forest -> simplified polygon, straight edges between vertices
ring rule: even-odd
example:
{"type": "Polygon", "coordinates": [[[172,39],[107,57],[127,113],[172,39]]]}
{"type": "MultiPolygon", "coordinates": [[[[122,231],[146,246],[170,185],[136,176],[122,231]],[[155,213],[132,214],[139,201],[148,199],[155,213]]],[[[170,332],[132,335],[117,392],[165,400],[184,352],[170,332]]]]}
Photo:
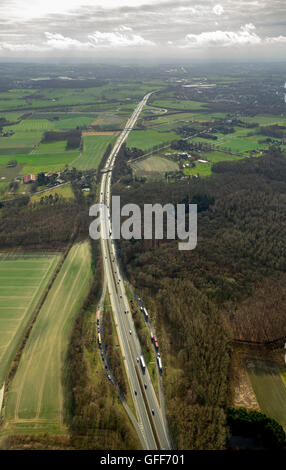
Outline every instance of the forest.
{"type": "Polygon", "coordinates": [[[76,148],[80,147],[81,141],[81,132],[78,128],[73,130],[65,131],[58,132],[50,131],[45,132],[42,141],[44,143],[48,143],[58,141],[66,140],[67,142],[66,146],[66,150],[76,149],[76,148]]]}
{"type": "Polygon", "coordinates": [[[132,187],[127,189],[119,178],[112,193],[121,196],[121,204],[136,203],[141,206],[145,203],[198,203],[198,244],[196,250],[181,252],[177,250],[177,241],[158,240],[120,240],[121,262],[129,278],[147,304],[167,362],[164,382],[168,417],[175,442],[179,448],[207,449],[220,449],[225,447],[227,438],[226,415],[226,401],[228,390],[229,361],[232,340],[238,339],[263,343],[286,336],[285,294],[286,290],[286,254],[284,229],[286,220],[286,160],[279,148],[274,147],[260,159],[251,158],[235,162],[222,162],[214,165],[215,175],[204,179],[196,178],[177,184],[133,182],[132,187]]]}
{"type": "Polygon", "coordinates": [[[86,210],[76,201],[66,201],[63,199],[52,198],[49,203],[44,205],[38,204],[34,206],[15,207],[16,202],[8,208],[1,208],[0,227],[0,247],[7,249],[11,249],[16,247],[28,250],[34,249],[55,250],[62,249],[68,244],[72,237],[72,234],[76,231],[79,237],[86,238],[88,223],[88,216],[86,210]]]}

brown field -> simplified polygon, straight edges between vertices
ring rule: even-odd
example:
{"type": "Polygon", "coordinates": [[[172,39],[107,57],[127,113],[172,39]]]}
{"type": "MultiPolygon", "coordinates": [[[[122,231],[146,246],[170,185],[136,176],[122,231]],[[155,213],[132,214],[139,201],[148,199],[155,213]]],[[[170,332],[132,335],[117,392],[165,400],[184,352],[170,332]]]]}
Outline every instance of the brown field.
{"type": "Polygon", "coordinates": [[[89,132],[83,132],[82,135],[86,137],[93,136],[116,136],[120,133],[117,131],[102,131],[96,132],[91,131],[89,132]]]}
{"type": "Polygon", "coordinates": [[[132,169],[134,170],[137,176],[151,177],[158,177],[164,175],[165,172],[172,171],[179,171],[179,166],[176,162],[166,158],[156,155],[158,156],[151,156],[147,158],[137,161],[131,164],[132,169]]]}

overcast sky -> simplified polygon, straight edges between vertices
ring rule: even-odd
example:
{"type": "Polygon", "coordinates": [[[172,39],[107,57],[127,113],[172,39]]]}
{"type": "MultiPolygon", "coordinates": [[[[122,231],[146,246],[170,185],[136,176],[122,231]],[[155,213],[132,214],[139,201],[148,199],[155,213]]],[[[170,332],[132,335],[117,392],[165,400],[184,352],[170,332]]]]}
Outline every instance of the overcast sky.
{"type": "Polygon", "coordinates": [[[285,59],[286,43],[286,0],[222,0],[218,2],[210,0],[92,0],[1,0],[0,9],[0,57],[30,58],[49,57],[71,57],[120,58],[168,59],[177,58],[186,60],[195,58],[200,59],[216,58],[225,59],[285,59]]]}

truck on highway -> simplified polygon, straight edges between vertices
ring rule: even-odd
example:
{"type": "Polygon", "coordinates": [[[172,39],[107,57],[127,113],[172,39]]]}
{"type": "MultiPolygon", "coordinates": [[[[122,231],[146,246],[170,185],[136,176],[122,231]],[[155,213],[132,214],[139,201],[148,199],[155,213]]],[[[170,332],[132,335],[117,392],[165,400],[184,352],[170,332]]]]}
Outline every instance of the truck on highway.
{"type": "Polygon", "coordinates": [[[158,366],[160,374],[162,373],[162,363],[161,358],[158,354],[157,357],[158,366]]]}
{"type": "Polygon", "coordinates": [[[100,321],[100,310],[98,310],[97,313],[96,322],[97,320],[97,325],[99,325],[100,321]]]}
{"type": "Polygon", "coordinates": [[[140,363],[143,373],[145,372],[146,366],[143,355],[141,355],[140,358],[140,363]]]}
{"type": "Polygon", "coordinates": [[[100,348],[101,346],[101,336],[99,332],[98,334],[98,342],[100,348]]]}
{"type": "Polygon", "coordinates": [[[154,344],[156,349],[158,350],[159,348],[158,341],[156,336],[154,336],[154,344]]]}
{"type": "Polygon", "coordinates": [[[143,311],[145,318],[145,320],[148,321],[149,317],[149,315],[145,307],[144,306],[143,311]]]}

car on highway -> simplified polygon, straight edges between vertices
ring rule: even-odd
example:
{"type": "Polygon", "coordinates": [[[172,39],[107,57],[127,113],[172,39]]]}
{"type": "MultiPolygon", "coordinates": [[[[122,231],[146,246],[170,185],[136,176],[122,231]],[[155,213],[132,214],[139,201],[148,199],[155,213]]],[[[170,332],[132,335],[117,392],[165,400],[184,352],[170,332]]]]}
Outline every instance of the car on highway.
{"type": "Polygon", "coordinates": [[[111,380],[111,377],[109,373],[107,376],[108,380],[111,380]]]}
{"type": "Polygon", "coordinates": [[[147,389],[147,385],[148,384],[144,383],[144,388],[147,389]]]}
{"type": "Polygon", "coordinates": [[[134,394],[137,395],[137,391],[135,390],[134,389],[134,394]]]}
{"type": "Polygon", "coordinates": [[[152,413],[153,417],[155,413],[154,410],[155,409],[152,409],[152,413]]]}
{"type": "Polygon", "coordinates": [[[139,364],[139,357],[136,358],[136,359],[139,364]]]}
{"type": "Polygon", "coordinates": [[[132,331],[130,329],[129,332],[130,336],[132,333],[132,331]]]}

